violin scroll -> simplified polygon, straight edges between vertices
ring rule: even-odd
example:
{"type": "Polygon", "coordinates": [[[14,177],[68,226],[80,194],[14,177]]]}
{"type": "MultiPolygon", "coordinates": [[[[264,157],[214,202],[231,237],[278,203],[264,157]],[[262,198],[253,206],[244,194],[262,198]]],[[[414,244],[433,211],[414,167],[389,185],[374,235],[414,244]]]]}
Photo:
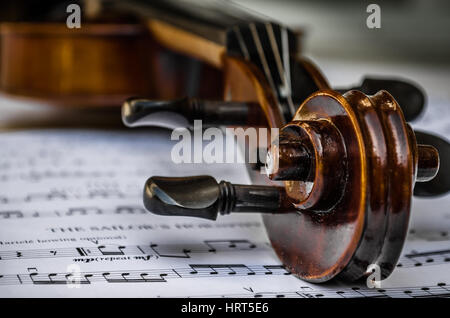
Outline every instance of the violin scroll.
{"type": "Polygon", "coordinates": [[[284,187],[276,186],[269,181],[267,186],[256,185],[248,186],[236,185],[223,181],[218,183],[210,176],[175,178],[152,177],[147,182],[144,193],[144,201],[146,208],[157,214],[202,217],[213,221],[218,215],[233,212],[263,212],[263,218],[269,238],[278,256],[289,270],[301,278],[313,282],[322,282],[337,277],[353,281],[364,276],[369,265],[376,264],[380,266],[383,278],[389,276],[394,268],[403,246],[409,221],[411,198],[415,182],[432,180],[439,168],[439,154],[433,146],[418,145],[412,130],[406,122],[401,109],[395,99],[384,90],[370,97],[359,91],[352,91],[342,94],[328,89],[313,94],[299,107],[293,119],[280,130],[278,141],[269,148],[266,164],[269,179],[285,182],[284,187]]]}

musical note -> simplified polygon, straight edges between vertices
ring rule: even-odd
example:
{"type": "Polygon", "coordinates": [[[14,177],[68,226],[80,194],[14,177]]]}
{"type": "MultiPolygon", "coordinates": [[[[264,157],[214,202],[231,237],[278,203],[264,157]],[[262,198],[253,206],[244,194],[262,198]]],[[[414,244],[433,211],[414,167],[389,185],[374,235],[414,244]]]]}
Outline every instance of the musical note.
{"type": "Polygon", "coordinates": [[[401,266],[405,267],[420,266],[430,264],[440,264],[450,262],[450,249],[444,249],[446,250],[441,250],[425,252],[418,253],[420,252],[405,254],[400,261],[401,266]]]}
{"type": "Polygon", "coordinates": [[[151,244],[150,246],[153,251],[160,257],[179,258],[190,258],[189,252],[190,254],[193,250],[191,249],[172,245],[166,246],[161,246],[157,244],[151,244]]]}
{"type": "Polygon", "coordinates": [[[182,244],[184,245],[173,244],[128,245],[124,246],[116,245],[101,245],[94,248],[86,246],[82,247],[43,249],[33,249],[16,251],[12,250],[6,250],[0,251],[0,260],[25,259],[58,258],[69,257],[78,257],[97,256],[144,255],[168,258],[191,258],[191,254],[212,253],[243,252],[250,250],[256,250],[263,251],[268,249],[263,243],[256,244],[248,240],[206,240],[200,244],[182,244]]]}
{"type": "MultiPolygon", "coordinates": [[[[102,282],[111,283],[144,283],[165,282],[169,279],[191,278],[198,277],[227,277],[231,275],[241,276],[254,275],[264,275],[264,267],[277,266],[275,265],[256,265],[234,264],[190,264],[188,268],[177,268],[121,271],[119,270],[104,272],[78,272],[79,284],[89,284],[102,282]]],[[[0,285],[34,284],[35,285],[49,285],[72,284],[74,281],[73,273],[56,272],[48,273],[41,273],[35,268],[30,268],[28,274],[13,274],[0,276],[0,285]]],[[[276,275],[281,275],[284,273],[273,273],[276,275]]]]}
{"type": "Polygon", "coordinates": [[[169,275],[167,273],[163,273],[155,274],[143,272],[144,273],[134,273],[127,272],[123,273],[103,273],[102,275],[108,283],[146,283],[163,282],[167,282],[165,278],[169,275]]]}
{"type": "Polygon", "coordinates": [[[69,210],[66,215],[71,216],[77,214],[81,215],[96,214],[101,214],[101,209],[100,209],[96,207],[79,207],[75,208],[69,208],[69,210]]]}
{"type": "Polygon", "coordinates": [[[190,254],[195,253],[209,253],[245,251],[256,249],[266,249],[261,243],[259,247],[254,243],[247,240],[229,239],[231,240],[205,240],[203,245],[197,245],[199,244],[191,245],[187,244],[179,245],[157,244],[151,244],[151,247],[156,254],[161,257],[186,258],[190,258],[190,254]]]}
{"type": "Polygon", "coordinates": [[[115,209],[115,213],[118,214],[123,214],[121,213],[128,214],[145,214],[147,213],[145,209],[143,207],[137,206],[119,206],[115,209]]]}
{"type": "Polygon", "coordinates": [[[265,274],[267,275],[278,274],[289,275],[292,274],[288,271],[287,271],[285,267],[281,265],[265,265],[264,267],[266,270],[265,274]]]}
{"type": "Polygon", "coordinates": [[[189,266],[193,269],[190,272],[191,275],[205,276],[212,275],[219,275],[223,276],[230,275],[256,275],[255,271],[250,267],[243,264],[193,264],[189,266]]]}
{"type": "MultiPolygon", "coordinates": [[[[250,292],[254,298],[282,298],[286,297],[293,298],[372,298],[419,298],[442,297],[450,297],[450,291],[445,284],[439,284],[421,287],[401,288],[372,289],[359,287],[339,287],[333,289],[320,287],[320,285],[316,288],[308,286],[302,286],[299,290],[283,291],[268,291],[256,292],[252,290],[244,289],[250,292]]],[[[211,295],[214,297],[248,297],[248,294],[222,294],[220,295],[211,295]]]]}
{"type": "Polygon", "coordinates": [[[42,210],[38,211],[34,210],[26,211],[0,211],[0,218],[30,218],[53,217],[61,217],[84,216],[101,215],[124,214],[132,215],[141,214],[148,214],[143,207],[139,206],[128,205],[128,206],[119,205],[118,207],[112,208],[107,209],[98,207],[91,206],[81,207],[70,207],[66,209],[58,210],[42,210]]]}
{"type": "Polygon", "coordinates": [[[210,247],[210,252],[217,252],[217,250],[223,251],[226,250],[250,250],[256,248],[256,245],[247,240],[238,240],[235,239],[231,240],[206,240],[204,243],[210,247]]]}
{"type": "Polygon", "coordinates": [[[108,246],[101,245],[103,246],[99,246],[98,249],[102,255],[106,256],[107,255],[124,255],[123,249],[127,248],[124,246],[116,246],[118,247],[112,246],[108,246]]]}
{"type": "Polygon", "coordinates": [[[125,197],[125,194],[119,191],[115,190],[95,189],[89,191],[88,196],[89,198],[94,199],[99,197],[102,198],[107,198],[116,197],[121,198],[125,197]]]}
{"type": "Polygon", "coordinates": [[[24,216],[22,212],[18,211],[0,211],[0,215],[3,219],[16,218],[23,218],[24,216]]]}
{"type": "Polygon", "coordinates": [[[62,200],[67,200],[68,198],[67,194],[62,191],[56,191],[54,190],[47,193],[32,193],[25,196],[24,201],[29,202],[39,201],[44,200],[57,200],[55,199],[62,200]]]}

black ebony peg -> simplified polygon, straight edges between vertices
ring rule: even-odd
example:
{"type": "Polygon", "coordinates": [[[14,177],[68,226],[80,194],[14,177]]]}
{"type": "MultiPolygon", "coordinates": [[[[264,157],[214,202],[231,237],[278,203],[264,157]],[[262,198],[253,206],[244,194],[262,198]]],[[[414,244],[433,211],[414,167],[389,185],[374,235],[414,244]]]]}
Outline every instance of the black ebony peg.
{"type": "Polygon", "coordinates": [[[415,130],[414,132],[418,144],[427,144],[433,146],[439,152],[440,162],[440,166],[436,176],[431,180],[425,183],[416,183],[414,190],[414,196],[429,197],[443,195],[450,191],[450,143],[446,140],[438,136],[415,130]]]}
{"type": "Polygon", "coordinates": [[[418,117],[423,111],[425,103],[425,95],[419,87],[407,81],[395,79],[371,78],[367,77],[362,80],[361,85],[350,88],[340,89],[336,90],[340,92],[345,92],[351,90],[358,90],[368,95],[373,95],[382,90],[386,90],[395,98],[402,110],[406,121],[412,121],[418,117]]]}
{"type": "Polygon", "coordinates": [[[139,98],[130,98],[122,105],[122,119],[125,125],[130,127],[143,126],[154,126],[171,128],[181,127],[192,128],[195,120],[202,120],[202,127],[228,125],[243,125],[258,126],[265,125],[264,115],[261,111],[257,103],[234,102],[202,100],[194,98],[186,98],[175,100],[162,101],[158,100],[151,100],[139,98]]]}
{"type": "MultiPolygon", "coordinates": [[[[195,119],[202,120],[202,127],[235,125],[240,126],[266,126],[266,120],[263,113],[257,103],[202,100],[194,98],[185,98],[174,100],[152,100],[141,98],[130,98],[122,106],[122,120],[127,127],[148,126],[153,126],[171,128],[181,127],[192,128],[195,119]]],[[[421,89],[410,82],[393,79],[364,78],[360,86],[336,90],[342,92],[350,90],[358,90],[371,96],[380,90],[387,90],[397,101],[402,109],[406,121],[412,121],[420,115],[424,108],[425,96],[421,89]]]]}
{"type": "Polygon", "coordinates": [[[287,202],[284,187],[251,185],[237,185],[222,180],[219,184],[212,176],[172,177],[160,177],[156,176],[148,179],[144,189],[144,204],[146,208],[153,213],[159,215],[199,217],[211,220],[215,220],[218,214],[228,214],[234,212],[280,213],[294,211],[294,208],[287,202]]]}

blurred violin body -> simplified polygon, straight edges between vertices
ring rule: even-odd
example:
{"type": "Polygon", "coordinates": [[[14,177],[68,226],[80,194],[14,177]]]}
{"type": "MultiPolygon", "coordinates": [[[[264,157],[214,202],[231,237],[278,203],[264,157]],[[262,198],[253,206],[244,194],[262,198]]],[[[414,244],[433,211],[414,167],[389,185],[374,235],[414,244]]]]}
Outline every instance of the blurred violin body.
{"type": "Polygon", "coordinates": [[[222,83],[220,71],[201,61],[186,55],[178,54],[164,46],[152,36],[151,28],[135,14],[123,9],[102,9],[93,17],[82,22],[82,28],[68,28],[65,19],[65,8],[61,8],[60,18],[49,21],[43,17],[35,21],[9,21],[0,23],[0,92],[8,96],[24,98],[57,106],[84,107],[119,107],[127,97],[142,95],[157,98],[173,98],[186,95],[194,87],[201,87],[194,92],[206,97],[220,95],[222,83]],[[192,81],[191,70],[197,74],[192,81]],[[200,86],[198,77],[202,77],[200,86]]]}
{"type": "MultiPolygon", "coordinates": [[[[296,106],[315,91],[330,87],[317,67],[300,56],[300,35],[278,24],[221,1],[126,1],[106,1],[86,1],[86,5],[97,3],[95,12],[83,18],[81,28],[68,28],[65,20],[67,13],[57,1],[50,1],[47,10],[53,14],[33,13],[38,6],[31,7],[28,14],[0,24],[0,91],[11,96],[26,97],[58,105],[81,106],[119,106],[128,96],[144,96],[154,99],[171,99],[185,96],[214,99],[230,98],[233,90],[241,90],[250,95],[245,99],[255,99],[258,93],[246,88],[255,76],[264,78],[279,105],[276,113],[282,112],[283,122],[287,122],[295,112],[296,106]]],[[[417,116],[423,108],[424,98],[421,90],[406,82],[388,80],[366,79],[359,88],[370,95],[383,88],[390,88],[390,92],[408,106],[407,120],[417,116]]],[[[261,95],[259,101],[265,112],[271,112],[270,117],[276,116],[267,106],[261,95]]],[[[24,12],[27,5],[19,1],[24,12]]]]}
{"type": "Polygon", "coordinates": [[[151,52],[148,48],[147,34],[142,26],[135,24],[87,24],[82,28],[69,31],[64,24],[50,23],[7,23],[0,26],[0,32],[2,39],[1,66],[1,88],[4,93],[36,99],[57,105],[80,106],[106,106],[117,105],[131,94],[151,94],[151,82],[148,75],[150,71],[149,60],[145,52],[151,52]]]}

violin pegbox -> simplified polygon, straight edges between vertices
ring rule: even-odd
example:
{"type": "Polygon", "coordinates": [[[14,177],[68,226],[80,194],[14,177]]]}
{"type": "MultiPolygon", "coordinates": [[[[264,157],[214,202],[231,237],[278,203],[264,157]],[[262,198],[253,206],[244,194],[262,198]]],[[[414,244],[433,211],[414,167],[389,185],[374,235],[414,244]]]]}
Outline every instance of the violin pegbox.
{"type": "Polygon", "coordinates": [[[385,91],[381,91],[370,97],[356,90],[342,94],[329,90],[313,93],[298,109],[292,121],[281,129],[278,144],[272,146],[269,152],[268,169],[270,179],[284,181],[287,196],[296,209],[297,213],[263,216],[268,235],[277,254],[290,271],[303,279],[314,282],[323,282],[335,277],[353,281],[365,275],[369,265],[374,264],[380,267],[382,277],[387,277],[393,271],[403,246],[408,226],[412,193],[415,181],[428,181],[435,176],[439,167],[439,155],[432,146],[417,145],[413,131],[405,121],[401,109],[393,97],[385,91]],[[274,162],[278,162],[278,168],[270,165],[274,162]]]}

